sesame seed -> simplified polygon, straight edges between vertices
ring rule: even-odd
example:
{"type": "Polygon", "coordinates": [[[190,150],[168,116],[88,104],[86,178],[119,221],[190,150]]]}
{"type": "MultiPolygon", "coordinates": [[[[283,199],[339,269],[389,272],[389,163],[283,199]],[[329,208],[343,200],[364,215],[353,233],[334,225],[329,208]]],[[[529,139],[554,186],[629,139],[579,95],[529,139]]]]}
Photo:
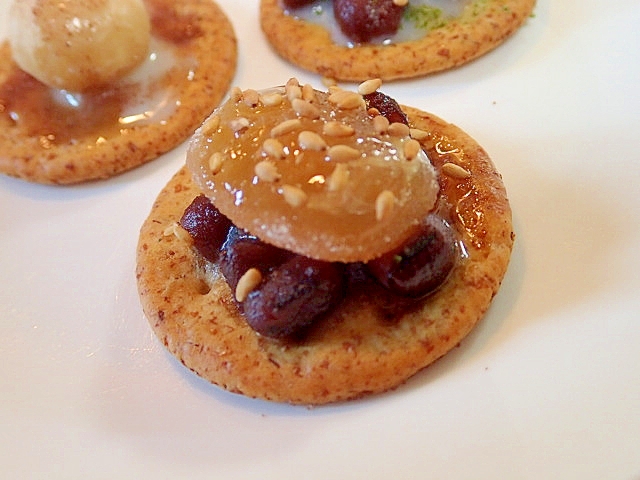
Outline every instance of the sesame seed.
{"type": "Polygon", "coordinates": [[[361,157],[362,155],[361,151],[355,148],[345,145],[340,144],[338,145],[334,145],[329,148],[327,153],[330,160],[338,162],[345,162],[357,159],[361,157]]]}
{"type": "Polygon", "coordinates": [[[271,161],[268,160],[264,160],[257,163],[254,168],[254,172],[259,179],[266,182],[274,182],[280,179],[281,177],[275,164],[271,161]]]}
{"type": "Polygon", "coordinates": [[[220,125],[220,117],[217,115],[211,115],[205,122],[202,127],[202,132],[206,137],[217,131],[220,125]]]}
{"type": "Polygon", "coordinates": [[[256,268],[250,268],[241,276],[236,287],[235,294],[236,300],[239,302],[243,302],[248,296],[262,281],[262,275],[260,271],[256,268]]]}
{"type": "Polygon", "coordinates": [[[382,80],[378,78],[374,79],[367,80],[361,83],[358,87],[358,93],[362,95],[367,95],[373,93],[380,88],[382,84],[382,80]]]}
{"type": "Polygon", "coordinates": [[[298,187],[290,185],[284,185],[280,188],[280,192],[283,196],[287,204],[293,207],[299,207],[306,203],[307,199],[307,195],[303,190],[298,187]]]}
{"type": "Polygon", "coordinates": [[[222,168],[223,162],[223,155],[219,152],[214,152],[209,159],[209,167],[212,175],[219,173],[222,168]]]}
{"type": "Polygon", "coordinates": [[[390,124],[388,119],[382,115],[378,115],[373,118],[373,125],[374,131],[378,134],[382,134],[387,132],[389,128],[390,124]]]}
{"type": "Polygon", "coordinates": [[[283,99],[283,95],[277,92],[272,92],[274,93],[269,93],[261,95],[261,101],[264,106],[277,106],[281,104],[283,99]]]}
{"type": "Polygon", "coordinates": [[[246,105],[250,107],[254,107],[257,106],[260,100],[260,97],[257,91],[252,89],[248,89],[243,92],[243,100],[246,105]]]}
{"type": "Polygon", "coordinates": [[[421,150],[421,145],[416,139],[410,139],[405,142],[403,147],[405,158],[408,160],[412,160],[416,158],[421,150]]]}
{"type": "Polygon", "coordinates": [[[307,84],[303,85],[302,90],[302,99],[307,101],[311,103],[313,103],[317,100],[316,95],[316,93],[312,85],[307,83],[307,84]]]}
{"type": "Polygon", "coordinates": [[[323,125],[323,134],[332,137],[342,137],[351,136],[355,131],[353,127],[344,123],[336,121],[329,121],[323,125]]]}
{"type": "Polygon", "coordinates": [[[191,237],[185,229],[177,222],[172,222],[163,232],[164,237],[173,236],[179,240],[187,243],[191,243],[192,241],[191,237]]]}
{"type": "Polygon", "coordinates": [[[242,96],[242,91],[238,86],[234,86],[230,91],[229,96],[230,96],[230,100],[236,103],[240,101],[242,99],[243,95],[242,96]]]}
{"type": "Polygon", "coordinates": [[[403,123],[398,122],[394,122],[389,125],[388,132],[391,135],[399,137],[404,137],[409,136],[410,130],[408,126],[403,123]]]}
{"type": "Polygon", "coordinates": [[[270,133],[272,137],[274,137],[287,134],[295,130],[301,126],[301,122],[300,119],[289,119],[291,120],[286,120],[277,125],[273,127],[270,133]]]}
{"type": "Polygon", "coordinates": [[[409,0],[393,0],[393,4],[399,7],[403,7],[407,5],[409,2],[409,0]]]}
{"type": "Polygon", "coordinates": [[[250,122],[247,118],[243,117],[239,117],[239,118],[231,120],[229,125],[233,132],[236,133],[240,132],[250,126],[250,122]]]}
{"type": "Polygon", "coordinates": [[[269,156],[277,159],[281,159],[285,157],[286,153],[284,147],[282,143],[276,139],[272,138],[268,138],[263,142],[263,146],[262,148],[264,152],[269,156]]]}
{"type": "Polygon", "coordinates": [[[316,133],[311,131],[306,130],[299,133],[298,138],[298,143],[301,149],[304,150],[321,151],[326,149],[327,145],[325,141],[321,136],[316,133]]]}
{"type": "Polygon", "coordinates": [[[410,128],[410,136],[415,139],[419,141],[424,140],[429,137],[429,133],[423,130],[414,128],[410,128]]]}
{"type": "Polygon", "coordinates": [[[285,86],[285,93],[287,97],[290,101],[296,98],[302,98],[302,90],[297,79],[296,78],[292,78],[288,80],[285,86]]]}
{"type": "Polygon", "coordinates": [[[329,191],[337,191],[342,189],[348,184],[349,176],[349,171],[347,165],[344,163],[338,163],[328,179],[327,186],[329,191]]]}
{"type": "Polygon", "coordinates": [[[387,190],[383,190],[377,197],[375,203],[375,209],[376,219],[380,221],[387,218],[393,210],[395,203],[395,196],[392,191],[387,190]]]}
{"type": "Polygon", "coordinates": [[[453,178],[461,179],[465,179],[471,176],[470,172],[464,168],[454,163],[448,162],[442,165],[442,172],[446,175],[453,178]]]}
{"type": "Polygon", "coordinates": [[[291,101],[292,108],[298,116],[311,119],[315,119],[319,118],[321,113],[319,109],[308,101],[304,100],[300,98],[296,98],[291,101]]]}
{"type": "Polygon", "coordinates": [[[329,95],[328,100],[339,108],[347,110],[359,108],[364,108],[366,105],[364,100],[362,96],[355,92],[337,89],[329,95]]]}

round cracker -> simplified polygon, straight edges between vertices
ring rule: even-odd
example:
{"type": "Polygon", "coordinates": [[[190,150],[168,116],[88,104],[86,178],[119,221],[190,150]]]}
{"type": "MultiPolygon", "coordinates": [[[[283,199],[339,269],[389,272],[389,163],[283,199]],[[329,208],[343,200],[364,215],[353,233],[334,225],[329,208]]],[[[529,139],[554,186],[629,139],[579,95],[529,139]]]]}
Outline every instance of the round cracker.
{"type": "Polygon", "coordinates": [[[137,282],[143,309],[155,333],[171,353],[197,374],[227,390],[258,398],[296,404],[320,404],[351,399],[394,388],[456,346],[469,332],[483,315],[497,291],[507,268],[513,243],[511,212],[502,180],[485,151],[471,138],[455,126],[427,113],[407,108],[413,126],[429,133],[422,143],[440,173],[442,190],[455,205],[454,226],[460,233],[466,253],[443,286],[435,293],[414,303],[400,304],[388,293],[370,281],[355,287],[341,304],[325,318],[319,320],[303,338],[289,341],[275,340],[259,336],[243,320],[228,286],[214,268],[191,248],[189,236],[176,225],[184,210],[199,192],[185,166],[174,176],[159,195],[141,229],[137,251],[137,282]],[[459,168],[443,167],[454,162],[459,168]]]}
{"type": "Polygon", "coordinates": [[[278,54],[295,65],[329,78],[346,81],[361,81],[377,77],[387,81],[425,75],[459,66],[472,60],[495,48],[516,31],[531,14],[536,0],[474,0],[466,8],[464,16],[450,21],[442,27],[429,31],[422,39],[385,45],[363,44],[352,47],[335,44],[326,28],[296,18],[285,13],[278,0],[260,0],[260,19],[263,32],[278,54]]]}
{"type": "MultiPolygon", "coordinates": [[[[168,0],[144,0],[151,13],[153,36],[168,42],[175,57],[182,60],[181,64],[167,72],[161,80],[162,85],[179,101],[171,114],[161,122],[148,123],[127,127],[123,133],[103,137],[100,130],[88,132],[78,139],[59,143],[44,136],[30,134],[13,121],[3,106],[4,99],[0,98],[0,172],[29,181],[48,184],[69,184],[107,178],[145,163],[172,149],[189,137],[195,129],[211,112],[224,97],[235,74],[237,57],[237,42],[232,25],[222,10],[212,0],[188,0],[180,3],[168,0]]],[[[0,47],[0,57],[7,60],[0,63],[0,86],[18,75],[29,77],[11,60],[11,48],[6,40],[0,47]]],[[[48,113],[44,111],[38,114],[44,118],[48,113]]]]}

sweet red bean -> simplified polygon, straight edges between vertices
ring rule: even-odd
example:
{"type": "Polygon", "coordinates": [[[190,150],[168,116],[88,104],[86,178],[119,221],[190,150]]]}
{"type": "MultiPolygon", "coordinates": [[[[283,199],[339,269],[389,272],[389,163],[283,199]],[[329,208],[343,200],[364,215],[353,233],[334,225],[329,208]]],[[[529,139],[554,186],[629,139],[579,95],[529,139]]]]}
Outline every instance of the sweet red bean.
{"type": "Polygon", "coordinates": [[[394,99],[379,91],[374,92],[363,96],[368,108],[375,108],[392,123],[396,122],[408,125],[408,119],[406,115],[402,110],[399,105],[394,99]]]}
{"type": "Polygon", "coordinates": [[[243,305],[245,317],[254,330],[268,337],[281,337],[290,336],[310,325],[314,320],[335,306],[344,295],[345,285],[345,278],[343,265],[311,259],[307,257],[296,255],[272,271],[270,275],[264,279],[260,286],[249,294],[243,305]]]}
{"type": "Polygon", "coordinates": [[[275,267],[281,264],[294,254],[266,243],[236,226],[232,226],[224,243],[218,262],[222,273],[233,292],[234,291],[242,275],[251,268],[258,268],[264,277],[275,267]]]}
{"type": "Polygon", "coordinates": [[[405,7],[400,7],[394,4],[392,0],[333,0],[334,12],[335,17],[343,33],[352,40],[356,42],[368,42],[378,36],[395,34],[399,27],[405,7]]]}
{"type": "Polygon", "coordinates": [[[185,210],[181,218],[179,223],[189,234],[192,237],[194,246],[207,260],[214,261],[217,259],[219,250],[227,236],[231,223],[225,216],[221,214],[205,195],[201,194],[195,198],[192,202],[185,210]]]}
{"type": "Polygon", "coordinates": [[[378,281],[391,291],[399,295],[410,297],[421,297],[434,291],[445,281],[456,262],[456,251],[454,235],[450,226],[442,219],[434,215],[429,215],[424,222],[421,230],[402,246],[367,264],[369,270],[378,281]]]}

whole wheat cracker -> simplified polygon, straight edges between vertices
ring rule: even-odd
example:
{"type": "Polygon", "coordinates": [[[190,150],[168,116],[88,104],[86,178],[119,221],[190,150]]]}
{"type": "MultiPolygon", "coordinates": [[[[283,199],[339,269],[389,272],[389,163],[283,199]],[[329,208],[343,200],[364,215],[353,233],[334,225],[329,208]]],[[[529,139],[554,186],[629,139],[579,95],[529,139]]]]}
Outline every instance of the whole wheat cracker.
{"type": "MultiPolygon", "coordinates": [[[[180,3],[168,0],[144,0],[151,13],[153,36],[162,36],[160,31],[175,28],[186,28],[177,35],[184,40],[171,45],[176,57],[188,62],[191,67],[181,66],[168,71],[161,80],[163,85],[172,90],[179,101],[171,115],[160,123],[152,122],[126,128],[126,135],[109,136],[106,141],[100,140],[100,131],[92,132],[84,137],[71,141],[57,142],[39,134],[33,135],[21,128],[3,106],[9,99],[0,98],[0,172],[13,177],[44,184],[68,184],[108,178],[154,159],[183,142],[218,104],[226,93],[235,74],[237,58],[237,40],[231,23],[219,6],[210,0],[188,0],[180,3]]],[[[0,87],[16,75],[25,75],[11,59],[10,46],[6,40],[0,47],[0,87]]]]}
{"type": "Polygon", "coordinates": [[[353,47],[336,44],[325,27],[305,21],[285,13],[279,0],[260,0],[260,21],[263,32],[277,53],[291,63],[329,78],[346,81],[360,81],[377,77],[386,81],[421,76],[456,67],[471,61],[498,46],[516,31],[532,13],[536,0],[472,0],[461,17],[449,21],[442,27],[430,30],[422,39],[385,45],[359,44],[353,47]]]}
{"type": "Polygon", "coordinates": [[[439,172],[445,165],[456,164],[471,175],[440,174],[442,191],[457,192],[460,196],[453,226],[460,232],[466,253],[444,285],[435,293],[417,303],[399,307],[387,292],[372,283],[356,289],[329,316],[318,321],[306,336],[296,341],[275,340],[259,336],[246,324],[238,310],[229,287],[219,273],[192,248],[187,234],[175,226],[184,210],[199,192],[186,168],[182,168],[161,191],[141,229],[138,243],[136,276],[142,306],[154,332],[170,352],[197,374],[229,391],[252,397],[295,404],[315,405],[352,399],[395,388],[456,346],[484,315],[500,285],[508,265],[514,239],[510,207],[502,179],[485,151],[470,137],[457,127],[427,113],[403,106],[413,126],[429,133],[422,143],[439,172]]]}

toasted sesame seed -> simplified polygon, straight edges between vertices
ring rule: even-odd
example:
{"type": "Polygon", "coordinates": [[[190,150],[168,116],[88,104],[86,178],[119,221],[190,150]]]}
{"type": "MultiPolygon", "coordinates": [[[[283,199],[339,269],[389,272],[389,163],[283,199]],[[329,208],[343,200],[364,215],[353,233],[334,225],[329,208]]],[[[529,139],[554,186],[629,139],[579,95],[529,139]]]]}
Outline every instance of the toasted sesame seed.
{"type": "Polygon", "coordinates": [[[373,107],[369,107],[366,112],[370,115],[369,116],[373,117],[381,115],[381,113],[377,108],[373,107]]]}
{"type": "Polygon", "coordinates": [[[203,135],[208,136],[212,134],[217,131],[220,125],[220,117],[217,115],[211,115],[205,122],[202,127],[202,131],[203,135]]]}
{"type": "Polygon", "coordinates": [[[419,141],[423,140],[429,137],[429,133],[423,130],[414,128],[410,128],[410,136],[415,139],[419,141]]]}
{"type": "Polygon", "coordinates": [[[391,135],[399,137],[404,137],[409,136],[410,130],[406,124],[398,122],[394,122],[389,125],[388,132],[391,135]]]}
{"type": "Polygon", "coordinates": [[[243,117],[239,117],[239,118],[231,120],[229,125],[233,132],[237,133],[249,127],[250,126],[250,122],[247,118],[243,117]]]}
{"type": "Polygon", "coordinates": [[[409,2],[409,0],[393,0],[393,4],[399,7],[403,7],[407,5],[409,2]]]}
{"type": "Polygon", "coordinates": [[[412,160],[416,158],[421,150],[422,147],[418,141],[414,139],[410,139],[405,142],[403,147],[405,158],[408,160],[412,160]]]}
{"type": "Polygon", "coordinates": [[[188,243],[192,243],[192,238],[188,233],[180,224],[176,222],[172,222],[163,232],[164,237],[173,236],[179,240],[188,243]]]}
{"type": "Polygon", "coordinates": [[[372,121],[374,130],[377,134],[382,134],[387,132],[389,128],[390,124],[388,119],[381,115],[379,115],[374,117],[372,121]]]}
{"type": "Polygon", "coordinates": [[[284,185],[280,188],[280,192],[283,196],[287,204],[293,207],[299,207],[306,203],[307,199],[307,195],[303,190],[298,187],[290,185],[284,185]]]}
{"type": "Polygon", "coordinates": [[[355,131],[353,127],[338,121],[329,121],[323,125],[323,134],[332,137],[342,137],[351,136],[355,131]]]}
{"type": "Polygon", "coordinates": [[[329,177],[327,182],[327,186],[329,191],[337,191],[342,189],[348,184],[349,176],[349,171],[346,163],[338,163],[329,177]]]}
{"type": "Polygon", "coordinates": [[[281,177],[275,164],[275,163],[269,160],[264,160],[257,163],[254,168],[254,172],[259,179],[266,182],[274,182],[280,179],[281,177]]]}
{"type": "Polygon", "coordinates": [[[243,92],[243,101],[246,105],[250,107],[254,107],[257,106],[260,100],[260,97],[257,91],[252,89],[248,89],[244,91],[243,92]]]}
{"type": "Polygon", "coordinates": [[[285,120],[279,124],[272,128],[270,133],[272,137],[274,137],[287,134],[295,130],[301,126],[301,120],[296,118],[296,119],[285,120]]]}
{"type": "Polygon", "coordinates": [[[210,156],[209,161],[209,167],[212,175],[213,174],[214,175],[220,172],[221,169],[223,164],[223,155],[219,152],[215,152],[210,156]]]}
{"type": "Polygon", "coordinates": [[[285,157],[286,153],[283,144],[278,140],[274,138],[268,138],[263,142],[262,151],[270,157],[277,159],[281,159],[285,157]]]}
{"type": "Polygon", "coordinates": [[[465,179],[471,177],[471,173],[467,170],[459,165],[451,162],[448,162],[442,165],[442,172],[446,175],[453,178],[461,179],[465,179]]]}
{"type": "Polygon", "coordinates": [[[395,203],[395,196],[392,191],[387,190],[383,190],[377,197],[375,203],[375,207],[376,219],[380,221],[388,217],[391,213],[394,207],[395,203]]]}
{"type": "Polygon", "coordinates": [[[241,276],[236,287],[235,294],[236,300],[239,302],[243,302],[248,296],[262,281],[262,275],[260,271],[256,268],[250,268],[241,276]]]}
{"type": "Polygon", "coordinates": [[[230,95],[230,100],[237,103],[241,100],[242,100],[243,96],[241,88],[237,86],[235,86],[230,90],[229,97],[230,95]]]}
{"type": "Polygon", "coordinates": [[[287,97],[290,101],[296,98],[302,98],[302,90],[297,79],[296,78],[292,78],[288,80],[285,86],[285,93],[287,97]]]}
{"type": "Polygon", "coordinates": [[[362,156],[362,152],[355,148],[348,146],[349,145],[337,144],[339,145],[334,145],[329,148],[327,154],[330,160],[338,162],[345,162],[357,159],[362,156]]]}
{"type": "Polygon", "coordinates": [[[261,95],[261,101],[263,105],[268,106],[277,106],[282,103],[283,97],[281,93],[276,92],[272,92],[261,95]]]}
{"type": "Polygon", "coordinates": [[[314,103],[317,99],[315,90],[312,85],[307,83],[303,85],[302,90],[302,99],[307,101],[311,103],[314,103]]]}
{"type": "Polygon", "coordinates": [[[311,131],[306,130],[299,133],[298,138],[298,143],[301,149],[304,150],[321,151],[326,149],[327,145],[324,139],[320,135],[316,133],[311,131]]]}
{"type": "Polygon", "coordinates": [[[355,92],[344,90],[338,89],[329,95],[328,100],[339,108],[347,110],[359,108],[363,108],[366,106],[363,97],[359,94],[355,92]]]}
{"type": "Polygon", "coordinates": [[[374,79],[367,80],[361,83],[358,87],[358,93],[362,95],[367,95],[373,93],[380,88],[382,84],[382,80],[378,78],[374,79]]]}
{"type": "Polygon", "coordinates": [[[321,113],[319,109],[308,101],[304,100],[300,98],[296,98],[291,101],[292,108],[298,116],[311,119],[315,119],[319,118],[321,113]]]}

